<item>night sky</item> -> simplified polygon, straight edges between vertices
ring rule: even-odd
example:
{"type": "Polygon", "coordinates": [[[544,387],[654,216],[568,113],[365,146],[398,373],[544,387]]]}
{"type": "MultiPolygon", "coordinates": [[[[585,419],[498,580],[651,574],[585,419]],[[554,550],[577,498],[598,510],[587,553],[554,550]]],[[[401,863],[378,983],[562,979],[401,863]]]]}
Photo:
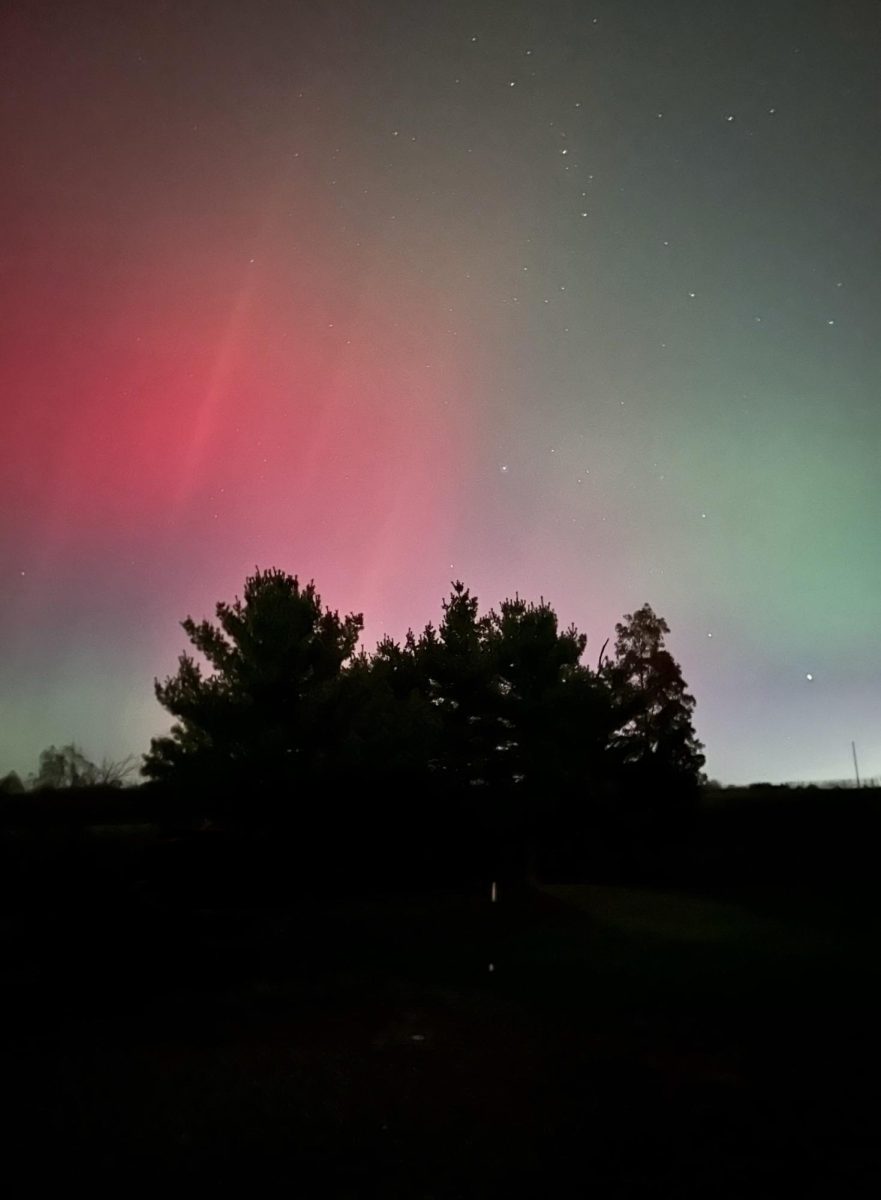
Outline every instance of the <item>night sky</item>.
{"type": "Polygon", "coordinates": [[[0,306],[0,770],[31,771],[43,746],[76,740],[92,759],[141,751],[171,723],[152,695],[187,644],[179,620],[212,615],[217,599],[232,599],[257,564],[313,578],[331,607],[366,613],[365,645],[436,619],[451,580],[461,577],[489,608],[510,593],[547,600],[589,635],[589,662],[621,617],[647,601],[671,624],[670,645],[698,702],[695,721],[711,775],[727,782],[845,778],[855,739],[865,775],[881,774],[881,271],[881,5],[843,0],[485,0],[481,2],[197,0],[146,4],[6,2],[0,16],[0,306]]]}

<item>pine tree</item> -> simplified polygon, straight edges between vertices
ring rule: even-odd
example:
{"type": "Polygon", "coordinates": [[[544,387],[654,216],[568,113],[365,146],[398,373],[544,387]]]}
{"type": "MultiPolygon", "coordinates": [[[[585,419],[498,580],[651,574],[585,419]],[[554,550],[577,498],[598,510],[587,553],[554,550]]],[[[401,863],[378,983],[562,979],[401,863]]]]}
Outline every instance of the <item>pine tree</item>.
{"type": "Polygon", "coordinates": [[[611,706],[606,683],[580,663],[587,639],[573,627],[561,631],[555,610],[546,602],[529,603],[516,596],[481,616],[477,599],[458,581],[443,607],[443,618],[437,631],[430,625],[411,646],[426,692],[439,717],[437,769],[451,797],[456,797],[470,816],[472,835],[488,842],[498,870],[509,884],[521,885],[527,879],[535,848],[560,822],[565,805],[574,813],[577,797],[584,804],[611,729],[611,706]]]}
{"type": "Polygon", "coordinates": [[[418,638],[412,639],[411,651],[426,696],[439,715],[439,732],[435,768],[441,778],[454,789],[483,788],[490,784],[495,746],[498,739],[498,716],[492,688],[492,658],[488,644],[489,620],[479,615],[478,599],[459,581],[455,581],[448,599],[443,602],[443,617],[437,630],[429,623],[418,638]]]}
{"type": "Polygon", "coordinates": [[[243,600],[216,604],[217,624],[188,618],[181,624],[192,644],[214,670],[207,677],[190,653],[181,654],[177,674],[154,685],[157,700],[177,720],[168,736],[153,739],[141,772],[152,781],[240,789],[247,783],[256,784],[258,792],[281,786],[286,789],[311,778],[327,744],[321,710],[346,661],[353,655],[363,623],[361,615],[340,616],[324,607],[313,582],[301,587],[298,578],[281,570],[257,571],[246,580],[243,600]]]}

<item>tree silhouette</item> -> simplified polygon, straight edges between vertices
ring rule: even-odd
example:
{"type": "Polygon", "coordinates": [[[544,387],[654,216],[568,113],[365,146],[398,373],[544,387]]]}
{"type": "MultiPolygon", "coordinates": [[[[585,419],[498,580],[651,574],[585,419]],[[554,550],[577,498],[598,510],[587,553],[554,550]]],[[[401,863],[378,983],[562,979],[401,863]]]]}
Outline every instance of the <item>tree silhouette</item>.
{"type": "Polygon", "coordinates": [[[670,632],[666,622],[646,603],[633,614],[626,614],[623,622],[616,625],[615,658],[604,669],[618,708],[621,724],[612,742],[612,750],[631,779],[647,789],[661,790],[670,797],[697,787],[705,759],[692,722],[695,700],[688,690],[679,665],[665,647],[664,636],[670,632]]]}
{"type": "Polygon", "coordinates": [[[184,785],[196,784],[234,794],[249,784],[264,803],[277,787],[288,800],[292,788],[306,784],[329,754],[327,715],[333,686],[354,650],[364,621],[360,614],[340,618],[337,612],[325,609],[312,581],[302,588],[297,577],[276,569],[258,570],[246,580],[243,599],[216,604],[217,624],[188,618],[181,623],[191,642],[214,670],[205,677],[199,664],[186,652],[180,656],[178,674],[154,685],[157,699],[176,719],[169,736],[153,739],[141,771],[149,780],[184,785]]]}
{"type": "Polygon", "coordinates": [[[453,583],[439,622],[397,643],[385,637],[372,653],[355,653],[363,619],[325,610],[312,582],[302,588],[296,576],[260,569],[246,580],[243,599],[216,605],[217,622],[181,622],[191,642],[211,668],[207,674],[191,653],[181,654],[177,674],[154,686],[157,699],[176,720],[169,735],[153,739],[141,771],[150,781],[197,800],[203,815],[231,815],[251,827],[297,822],[298,843],[313,860],[310,870],[331,860],[341,872],[419,873],[443,863],[448,872],[490,870],[514,884],[525,882],[534,849],[582,840],[609,805],[627,814],[641,795],[667,820],[681,799],[694,794],[704,759],[691,722],[694,705],[678,665],[663,645],[667,624],[647,605],[618,624],[614,658],[592,669],[582,662],[587,640],[574,626],[562,630],[552,606],[515,597],[482,615],[477,600],[460,580],[453,583]]]}
{"type": "Polygon", "coordinates": [[[372,654],[362,652],[352,661],[336,694],[337,701],[329,718],[336,731],[337,744],[329,766],[333,775],[343,775],[350,781],[357,779],[363,787],[382,786],[389,790],[426,787],[436,757],[442,717],[431,701],[428,685],[416,657],[416,641],[411,631],[401,646],[389,637],[382,638],[372,654]]]}
{"type": "Polygon", "coordinates": [[[418,638],[409,637],[406,650],[412,657],[415,672],[423,693],[439,715],[439,737],[433,762],[434,770],[447,786],[460,790],[487,787],[493,772],[493,759],[500,734],[498,705],[493,690],[493,660],[489,641],[490,623],[488,617],[479,615],[478,601],[460,581],[456,581],[448,598],[443,601],[443,617],[437,630],[429,623],[418,638]]]}
{"type": "Polygon", "coordinates": [[[481,617],[477,598],[458,580],[443,605],[443,616],[438,630],[429,624],[418,639],[411,637],[399,653],[411,660],[414,678],[436,714],[434,776],[457,804],[464,835],[494,846],[495,868],[512,882],[522,883],[528,873],[531,850],[553,827],[565,800],[574,811],[575,795],[583,804],[589,801],[589,784],[596,779],[596,767],[611,731],[612,709],[606,682],[580,663],[587,639],[573,627],[561,632],[554,609],[544,601],[530,604],[516,596],[481,617]]]}
{"type": "Polygon", "coordinates": [[[542,599],[538,605],[516,598],[502,601],[499,610],[489,613],[489,641],[492,652],[495,683],[506,732],[504,745],[507,751],[508,780],[531,791],[537,786],[548,787],[548,773],[564,766],[570,756],[562,752],[560,718],[573,693],[569,686],[582,672],[580,661],[586,645],[586,637],[573,627],[561,633],[554,609],[542,599]]]}
{"type": "Polygon", "coordinates": [[[137,767],[135,756],[131,755],[119,760],[104,757],[99,765],[88,759],[77,744],[71,743],[58,749],[53,745],[40,752],[38,771],[28,779],[29,786],[34,790],[74,788],[81,787],[121,787],[137,767]]]}

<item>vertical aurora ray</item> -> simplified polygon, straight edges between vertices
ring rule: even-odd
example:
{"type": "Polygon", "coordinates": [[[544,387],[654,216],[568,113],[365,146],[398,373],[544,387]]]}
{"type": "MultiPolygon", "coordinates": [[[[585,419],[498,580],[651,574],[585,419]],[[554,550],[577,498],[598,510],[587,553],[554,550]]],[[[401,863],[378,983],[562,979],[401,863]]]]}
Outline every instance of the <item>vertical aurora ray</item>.
{"type": "Polygon", "coordinates": [[[181,463],[179,484],[173,495],[172,508],[178,511],[192,493],[199,473],[202,468],[219,416],[219,408],[228,389],[237,356],[241,350],[253,297],[254,283],[248,278],[239,290],[220,340],[216,356],[204,394],[193,417],[191,429],[183,438],[184,450],[181,463]]]}

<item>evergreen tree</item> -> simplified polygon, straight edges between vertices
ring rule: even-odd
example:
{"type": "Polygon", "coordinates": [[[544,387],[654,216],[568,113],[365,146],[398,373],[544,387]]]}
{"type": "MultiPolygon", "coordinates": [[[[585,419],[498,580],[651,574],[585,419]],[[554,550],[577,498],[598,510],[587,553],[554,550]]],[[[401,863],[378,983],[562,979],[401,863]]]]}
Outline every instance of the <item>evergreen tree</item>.
{"type": "Polygon", "coordinates": [[[432,767],[446,785],[458,790],[487,787],[493,772],[493,759],[499,732],[498,707],[493,690],[493,661],[488,639],[490,624],[488,617],[479,616],[478,599],[459,581],[455,581],[449,598],[443,602],[443,616],[438,630],[429,623],[419,638],[410,639],[409,647],[420,688],[439,715],[439,735],[432,767]]]}
{"type": "Polygon", "coordinates": [[[607,744],[612,723],[607,683],[580,663],[587,639],[573,627],[561,631],[555,611],[543,600],[534,605],[515,596],[481,617],[477,599],[458,581],[443,606],[443,618],[437,631],[430,625],[411,646],[418,679],[440,720],[435,767],[470,836],[491,846],[496,869],[510,882],[522,883],[528,875],[532,848],[559,826],[563,804],[574,814],[577,802],[589,803],[600,757],[607,744]]]}
{"type": "Polygon", "coordinates": [[[178,672],[163,683],[155,681],[156,698],[176,719],[169,736],[153,739],[141,772],[151,780],[189,786],[200,784],[234,792],[251,783],[265,801],[276,787],[288,794],[291,787],[310,780],[329,753],[327,722],[323,719],[344,664],[353,654],[364,621],[360,615],[340,616],[324,607],[313,582],[302,588],[297,577],[276,569],[258,571],[246,580],[243,599],[216,605],[217,624],[188,618],[181,624],[193,645],[204,657],[214,672],[206,676],[190,653],[180,655],[178,672]]]}
{"type": "Polygon", "coordinates": [[[505,732],[504,744],[508,765],[507,778],[530,791],[540,788],[547,789],[552,777],[571,768],[571,746],[561,743],[563,709],[568,707],[575,689],[569,687],[581,674],[580,660],[586,645],[586,637],[572,627],[561,633],[554,609],[542,599],[538,605],[516,598],[502,601],[498,611],[489,614],[489,643],[492,654],[495,686],[505,732]]]}

